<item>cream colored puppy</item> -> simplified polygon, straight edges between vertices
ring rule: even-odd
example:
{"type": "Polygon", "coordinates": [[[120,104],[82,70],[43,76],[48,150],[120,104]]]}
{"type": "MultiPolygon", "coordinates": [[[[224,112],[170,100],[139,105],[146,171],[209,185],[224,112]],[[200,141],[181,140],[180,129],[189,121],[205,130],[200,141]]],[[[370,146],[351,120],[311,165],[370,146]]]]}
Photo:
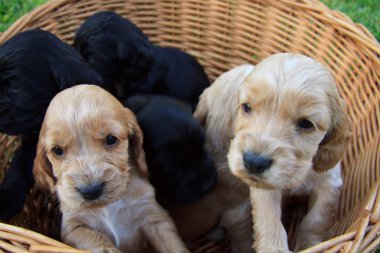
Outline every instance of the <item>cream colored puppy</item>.
{"type": "Polygon", "coordinates": [[[297,238],[296,251],[316,244],[325,239],[326,232],[331,225],[336,211],[342,182],[339,162],[349,137],[349,124],[343,101],[340,97],[332,76],[323,65],[308,57],[301,55],[284,53],[270,56],[256,66],[242,65],[227,72],[221,76],[226,82],[211,86],[201,98],[200,103],[211,114],[220,116],[219,125],[213,127],[218,129],[220,143],[229,144],[228,161],[231,172],[250,186],[252,211],[255,235],[255,248],[257,252],[288,252],[287,236],[281,221],[281,203],[283,195],[296,195],[303,194],[310,195],[309,212],[301,223],[297,238]],[[229,97],[219,96],[221,91],[230,89],[229,97]],[[219,103],[218,107],[212,106],[219,103]]]}
{"type": "Polygon", "coordinates": [[[218,177],[216,187],[207,195],[203,199],[196,203],[188,206],[169,208],[170,213],[175,221],[179,231],[183,238],[192,239],[208,231],[217,225],[224,228],[231,243],[231,252],[236,253],[248,253],[253,252],[252,247],[252,222],[250,201],[249,194],[249,187],[231,173],[228,166],[227,155],[233,132],[232,126],[230,120],[237,107],[230,107],[236,99],[239,83],[243,81],[247,75],[251,72],[253,67],[246,65],[236,69],[236,72],[231,74],[227,73],[216,79],[213,84],[202,93],[199,103],[193,116],[204,125],[206,130],[206,142],[207,149],[211,154],[218,172],[218,177]]]}
{"type": "Polygon", "coordinates": [[[96,252],[152,252],[150,245],[159,252],[189,252],[177,234],[176,228],[166,212],[156,203],[154,190],[145,177],[147,171],[142,144],[143,139],[141,131],[132,112],[125,108],[110,94],[97,86],[89,85],[78,85],[58,93],[50,103],[41,130],[34,167],[34,173],[37,184],[41,187],[57,193],[60,201],[60,208],[62,212],[62,237],[63,241],[78,248],[96,252]]]}

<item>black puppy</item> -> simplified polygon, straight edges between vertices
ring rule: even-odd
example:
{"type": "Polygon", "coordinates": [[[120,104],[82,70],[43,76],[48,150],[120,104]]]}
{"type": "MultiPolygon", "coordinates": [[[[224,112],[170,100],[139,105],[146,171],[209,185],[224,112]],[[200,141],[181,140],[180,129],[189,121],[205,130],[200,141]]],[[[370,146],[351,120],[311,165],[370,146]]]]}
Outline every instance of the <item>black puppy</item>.
{"type": "Polygon", "coordinates": [[[204,130],[200,125],[193,117],[191,111],[190,106],[182,102],[172,98],[154,95],[137,95],[125,100],[124,105],[132,110],[136,115],[139,124],[144,134],[144,148],[150,176],[150,180],[156,191],[157,200],[161,203],[182,204],[190,204],[200,199],[214,188],[216,181],[216,170],[212,161],[205,149],[205,137],[204,130]]]}
{"type": "Polygon", "coordinates": [[[8,218],[19,212],[24,202],[27,191],[33,182],[32,168],[39,131],[47,108],[50,101],[59,91],[77,84],[88,83],[102,85],[102,79],[82,57],[77,52],[54,35],[48,32],[36,29],[17,34],[0,46],[0,132],[11,135],[22,135],[21,139],[23,143],[15,155],[8,172],[0,187],[0,219],[8,218]]]}
{"type": "Polygon", "coordinates": [[[194,111],[198,102],[198,99],[204,89],[210,85],[208,78],[203,68],[194,57],[178,49],[169,47],[162,47],[154,46],[153,51],[154,61],[146,79],[142,81],[137,85],[132,86],[131,94],[134,94],[140,92],[165,95],[179,99],[190,104],[192,111],[194,111]]]}
{"type": "Polygon", "coordinates": [[[107,84],[114,86],[113,94],[122,99],[138,93],[146,93],[166,95],[180,99],[190,104],[194,110],[199,96],[210,83],[203,68],[194,57],[178,49],[165,47],[159,47],[151,45],[146,36],[131,22],[112,12],[99,12],[87,19],[81,26],[76,35],[74,44],[76,48],[100,74],[107,84]]]}
{"type": "Polygon", "coordinates": [[[45,112],[50,101],[59,91],[77,84],[89,83],[102,85],[102,78],[83,59],[77,52],[54,35],[48,32],[36,29],[20,33],[10,39],[0,46],[0,132],[12,135],[22,134],[34,131],[39,132],[45,112]]]}
{"type": "Polygon", "coordinates": [[[129,84],[133,85],[138,83],[146,77],[153,60],[153,56],[152,47],[148,39],[138,27],[130,21],[125,19],[110,10],[96,13],[88,18],[80,27],[75,36],[74,46],[77,50],[94,68],[102,77],[106,85],[114,88],[110,91],[119,98],[123,98],[126,94],[130,93],[129,89],[129,84]]]}

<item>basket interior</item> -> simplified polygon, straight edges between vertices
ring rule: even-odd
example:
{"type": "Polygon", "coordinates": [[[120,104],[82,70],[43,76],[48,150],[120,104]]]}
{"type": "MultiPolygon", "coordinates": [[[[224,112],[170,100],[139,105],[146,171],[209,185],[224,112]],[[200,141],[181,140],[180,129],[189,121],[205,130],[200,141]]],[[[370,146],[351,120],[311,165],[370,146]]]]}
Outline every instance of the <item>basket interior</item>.
{"type": "MultiPolygon", "coordinates": [[[[272,1],[260,0],[252,1],[244,0],[224,1],[212,0],[208,1],[198,0],[165,0],[161,1],[151,0],[89,0],[85,1],[57,0],[48,3],[20,19],[0,37],[0,44],[18,32],[28,29],[38,27],[49,31],[71,44],[76,30],[87,17],[100,10],[112,10],[133,21],[143,30],[153,43],[165,46],[178,47],[195,56],[204,66],[211,81],[224,72],[242,63],[255,64],[269,55],[280,52],[295,52],[307,55],[325,64],[332,72],[337,82],[340,93],[346,102],[349,114],[352,121],[353,136],[343,160],[344,187],[341,198],[336,234],[345,231],[356,219],[363,200],[368,197],[369,189],[379,181],[380,167],[380,59],[380,47],[367,30],[356,25],[341,13],[331,11],[320,2],[301,0],[297,1],[283,0],[272,1]]],[[[44,196],[34,188],[25,207],[23,213],[8,222],[49,234],[46,222],[39,220],[36,209],[42,210],[43,215],[55,218],[53,208],[45,208],[44,196]]],[[[0,143],[1,152],[0,169],[4,171],[17,144],[17,139],[13,137],[1,136],[0,143]]]]}

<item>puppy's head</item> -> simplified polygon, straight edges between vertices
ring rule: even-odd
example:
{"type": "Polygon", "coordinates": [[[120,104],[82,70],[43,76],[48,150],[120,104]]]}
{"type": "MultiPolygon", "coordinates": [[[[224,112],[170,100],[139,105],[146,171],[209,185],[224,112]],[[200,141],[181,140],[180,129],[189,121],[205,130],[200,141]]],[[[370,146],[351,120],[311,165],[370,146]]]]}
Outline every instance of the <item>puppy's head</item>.
{"type": "Polygon", "coordinates": [[[215,186],[216,180],[216,170],[208,152],[205,149],[205,136],[203,128],[200,125],[193,117],[191,111],[190,106],[172,98],[161,96],[147,95],[130,97],[124,105],[131,108],[136,115],[140,126],[144,133],[144,149],[146,153],[146,158],[150,174],[150,179],[157,192],[157,196],[158,200],[168,201],[179,204],[190,204],[202,198],[215,186]]]}
{"type": "Polygon", "coordinates": [[[111,11],[103,11],[94,14],[85,21],[78,30],[75,36],[74,46],[78,51],[94,68],[103,78],[106,85],[112,87],[112,92],[120,98],[123,98],[129,95],[129,89],[133,89],[137,85],[143,80],[145,80],[153,60],[153,54],[149,40],[137,26],[129,20],[122,17],[111,11]]]}
{"type": "Polygon", "coordinates": [[[96,86],[88,85],[78,85],[58,93],[51,102],[48,108],[40,134],[34,166],[34,174],[37,184],[41,187],[52,191],[56,191],[61,201],[70,206],[79,207],[86,207],[101,206],[112,202],[123,196],[126,192],[131,169],[138,169],[142,174],[146,174],[146,167],[142,143],[142,134],[136,122],[135,117],[132,112],[122,106],[114,97],[104,90],[96,86]]]}
{"type": "Polygon", "coordinates": [[[301,55],[283,53],[271,56],[258,64],[254,70],[245,80],[239,94],[239,105],[235,125],[235,134],[231,144],[228,156],[231,172],[250,185],[272,189],[286,189],[295,187],[302,183],[308,173],[312,169],[323,171],[332,168],[341,158],[349,136],[349,124],[343,101],[340,97],[332,76],[323,65],[308,57],[301,55]]]}
{"type": "Polygon", "coordinates": [[[153,47],[154,57],[155,61],[153,66],[150,70],[148,80],[139,89],[146,92],[158,94],[162,94],[179,99],[188,103],[191,105],[193,112],[197,105],[199,96],[202,94],[203,90],[209,86],[210,84],[209,80],[202,66],[195,57],[179,49],[170,47],[157,47],[153,47]]]}

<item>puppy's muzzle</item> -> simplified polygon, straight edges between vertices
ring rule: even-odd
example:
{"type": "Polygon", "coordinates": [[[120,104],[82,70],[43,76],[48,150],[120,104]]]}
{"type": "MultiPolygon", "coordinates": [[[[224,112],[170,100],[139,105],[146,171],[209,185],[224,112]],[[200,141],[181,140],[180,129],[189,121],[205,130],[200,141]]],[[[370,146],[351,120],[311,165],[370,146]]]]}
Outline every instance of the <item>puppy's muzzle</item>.
{"type": "Polygon", "coordinates": [[[83,198],[90,201],[92,200],[96,200],[97,199],[102,195],[104,186],[104,182],[102,183],[97,183],[89,185],[87,185],[79,187],[76,188],[83,198]]]}
{"type": "Polygon", "coordinates": [[[264,172],[265,170],[269,169],[272,164],[273,160],[265,156],[257,154],[257,153],[250,151],[245,151],[243,155],[243,159],[244,165],[248,172],[255,174],[260,174],[264,172]]]}

